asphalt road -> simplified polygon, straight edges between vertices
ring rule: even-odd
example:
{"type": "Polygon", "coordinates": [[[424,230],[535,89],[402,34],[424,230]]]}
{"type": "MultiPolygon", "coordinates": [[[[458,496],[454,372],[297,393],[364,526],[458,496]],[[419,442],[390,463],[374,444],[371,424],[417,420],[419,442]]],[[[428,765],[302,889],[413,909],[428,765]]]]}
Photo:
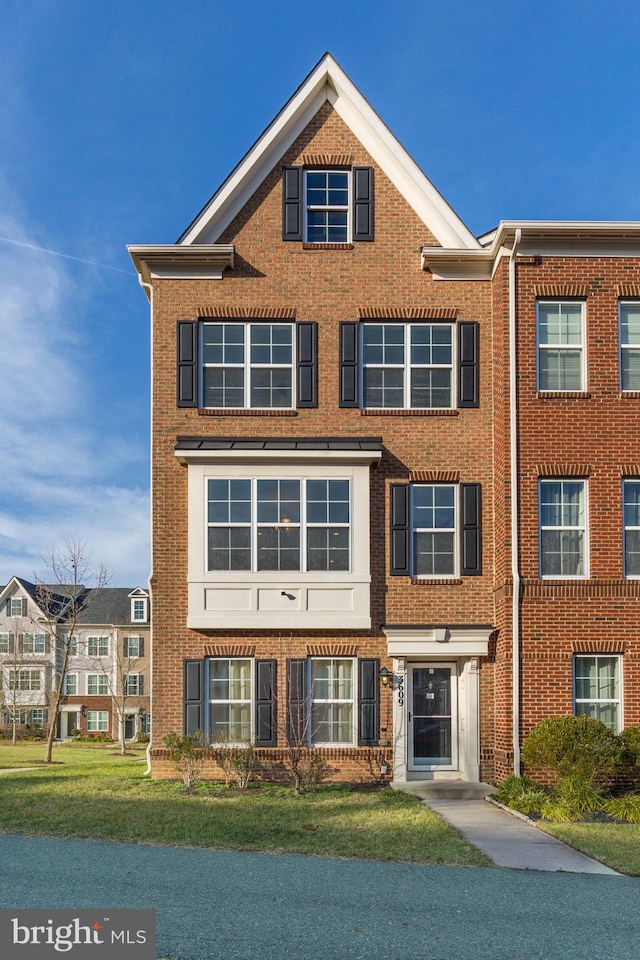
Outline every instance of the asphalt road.
{"type": "Polygon", "coordinates": [[[66,840],[0,835],[0,906],[24,908],[152,908],[158,912],[158,957],[198,960],[440,960],[590,960],[597,957],[619,960],[640,956],[640,879],[485,868],[459,868],[260,854],[76,840],[66,840]]]}

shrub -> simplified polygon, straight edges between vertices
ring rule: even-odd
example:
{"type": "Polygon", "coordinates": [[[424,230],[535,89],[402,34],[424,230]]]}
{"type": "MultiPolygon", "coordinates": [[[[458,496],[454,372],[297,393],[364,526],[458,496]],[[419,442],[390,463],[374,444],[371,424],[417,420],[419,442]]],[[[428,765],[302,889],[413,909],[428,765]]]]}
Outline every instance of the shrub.
{"type": "Polygon", "coordinates": [[[192,734],[181,735],[171,730],[164,738],[164,743],[168,750],[170,759],[175,763],[182,777],[185,788],[185,792],[189,793],[193,792],[194,786],[202,777],[205,761],[210,754],[210,747],[203,732],[199,730],[192,734]]]}
{"type": "Polygon", "coordinates": [[[520,777],[512,773],[498,784],[496,799],[501,803],[521,813],[528,814],[540,813],[543,804],[547,802],[548,796],[545,791],[537,787],[535,783],[527,776],[520,777]]]}
{"type": "Polygon", "coordinates": [[[541,814],[543,818],[552,822],[574,822],[581,820],[581,812],[575,805],[563,799],[554,799],[550,798],[542,807],[541,814]]]}
{"type": "Polygon", "coordinates": [[[605,800],[602,805],[602,810],[610,816],[633,823],[640,823],[640,795],[628,795],[605,800]]]}
{"type": "Polygon", "coordinates": [[[585,715],[547,718],[537,725],[523,744],[522,757],[527,766],[541,767],[551,771],[557,777],[565,777],[578,774],[591,783],[605,783],[610,780],[621,764],[623,750],[621,740],[599,720],[585,715]]]}
{"type": "Polygon", "coordinates": [[[573,774],[560,778],[555,785],[554,793],[558,800],[575,809],[581,814],[592,812],[601,808],[603,803],[603,797],[600,791],[596,789],[590,781],[581,774],[573,774]]]}
{"type": "Polygon", "coordinates": [[[235,780],[238,787],[246,790],[252,778],[257,764],[254,746],[250,740],[245,740],[238,744],[231,743],[226,739],[221,737],[212,749],[213,756],[223,771],[225,778],[225,783],[228,787],[230,779],[235,780]]]}

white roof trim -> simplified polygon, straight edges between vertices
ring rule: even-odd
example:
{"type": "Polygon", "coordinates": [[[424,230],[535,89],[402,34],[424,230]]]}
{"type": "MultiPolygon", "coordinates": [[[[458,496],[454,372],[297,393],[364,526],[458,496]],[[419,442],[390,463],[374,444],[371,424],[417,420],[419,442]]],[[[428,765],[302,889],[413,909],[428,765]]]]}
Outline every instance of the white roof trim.
{"type": "Polygon", "coordinates": [[[375,161],[381,168],[441,245],[473,249],[479,248],[479,243],[408,154],[328,52],[318,64],[180,238],[179,244],[215,243],[229,224],[324,103],[329,101],[375,161]]]}

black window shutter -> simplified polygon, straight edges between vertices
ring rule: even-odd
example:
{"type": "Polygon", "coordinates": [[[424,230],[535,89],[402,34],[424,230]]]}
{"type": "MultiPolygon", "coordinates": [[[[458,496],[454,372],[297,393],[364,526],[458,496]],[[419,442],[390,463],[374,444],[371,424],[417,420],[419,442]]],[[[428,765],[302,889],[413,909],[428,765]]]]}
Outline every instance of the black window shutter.
{"type": "Polygon", "coordinates": [[[302,193],[303,185],[303,167],[283,167],[283,214],[282,239],[299,241],[303,239],[302,193]]]}
{"type": "Polygon", "coordinates": [[[307,739],[307,702],[306,677],[307,663],[306,659],[289,659],[287,663],[287,706],[288,716],[287,721],[289,744],[302,745],[307,739]]]}
{"type": "Polygon", "coordinates": [[[49,637],[45,637],[45,653],[48,654],[50,653],[50,641],[49,637]]]}
{"type": "Polygon", "coordinates": [[[24,635],[25,634],[21,633],[17,635],[18,643],[18,653],[24,653],[24,635]]]}
{"type": "Polygon", "coordinates": [[[196,407],[198,402],[198,321],[179,321],[177,325],[177,407],[196,407]]]}
{"type": "Polygon", "coordinates": [[[358,377],[359,357],[358,343],[359,331],[359,324],[351,322],[341,322],[339,331],[340,347],[339,407],[359,407],[358,377]]]}
{"type": "Polygon", "coordinates": [[[373,190],[373,169],[369,167],[353,167],[353,241],[373,241],[374,235],[373,190]]]}
{"type": "Polygon", "coordinates": [[[139,640],[139,651],[138,656],[143,658],[144,654],[144,638],[140,637],[139,640]]]}
{"type": "Polygon", "coordinates": [[[317,322],[301,322],[296,325],[297,347],[297,408],[315,408],[318,404],[317,392],[318,376],[317,347],[318,327],[317,322]]]}
{"type": "Polygon", "coordinates": [[[123,641],[123,656],[126,658],[130,657],[129,656],[129,638],[124,636],[123,641]]]}
{"type": "Polygon", "coordinates": [[[479,406],[479,324],[475,322],[459,322],[458,328],[458,408],[471,408],[479,406]]]}
{"type": "Polygon", "coordinates": [[[144,693],[144,677],[141,673],[138,676],[138,695],[143,695],[144,693]]]}
{"type": "Polygon", "coordinates": [[[461,532],[461,573],[466,576],[480,575],[482,571],[481,526],[481,484],[461,484],[461,511],[462,515],[461,532]]]}
{"type": "Polygon", "coordinates": [[[14,634],[10,633],[9,636],[9,653],[14,653],[15,651],[15,638],[14,634]]]}
{"type": "Polygon", "coordinates": [[[409,517],[409,484],[391,484],[391,575],[410,576],[410,540],[409,517]]]}
{"type": "Polygon", "coordinates": [[[378,744],[379,736],[379,685],[378,680],[379,662],[378,658],[363,658],[358,660],[359,680],[358,692],[359,710],[358,746],[374,746],[378,744]]]}
{"type": "Polygon", "coordinates": [[[276,683],[277,660],[273,659],[256,660],[256,745],[263,747],[273,747],[277,746],[276,683]]]}
{"type": "Polygon", "coordinates": [[[192,735],[197,731],[203,729],[203,662],[199,660],[184,660],[184,733],[192,735]]]}

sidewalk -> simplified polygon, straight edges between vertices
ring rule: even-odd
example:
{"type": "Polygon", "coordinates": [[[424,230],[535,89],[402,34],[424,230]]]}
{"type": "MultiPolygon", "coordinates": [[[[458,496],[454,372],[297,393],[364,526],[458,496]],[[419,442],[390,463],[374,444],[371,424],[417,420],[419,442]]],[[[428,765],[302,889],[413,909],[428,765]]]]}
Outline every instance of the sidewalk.
{"type": "Polygon", "coordinates": [[[491,858],[497,866],[523,870],[601,874],[613,876],[623,876],[607,866],[579,852],[522,819],[483,799],[455,799],[440,797],[426,785],[414,783],[407,784],[407,791],[419,797],[436,813],[453,826],[471,843],[491,858]]]}

